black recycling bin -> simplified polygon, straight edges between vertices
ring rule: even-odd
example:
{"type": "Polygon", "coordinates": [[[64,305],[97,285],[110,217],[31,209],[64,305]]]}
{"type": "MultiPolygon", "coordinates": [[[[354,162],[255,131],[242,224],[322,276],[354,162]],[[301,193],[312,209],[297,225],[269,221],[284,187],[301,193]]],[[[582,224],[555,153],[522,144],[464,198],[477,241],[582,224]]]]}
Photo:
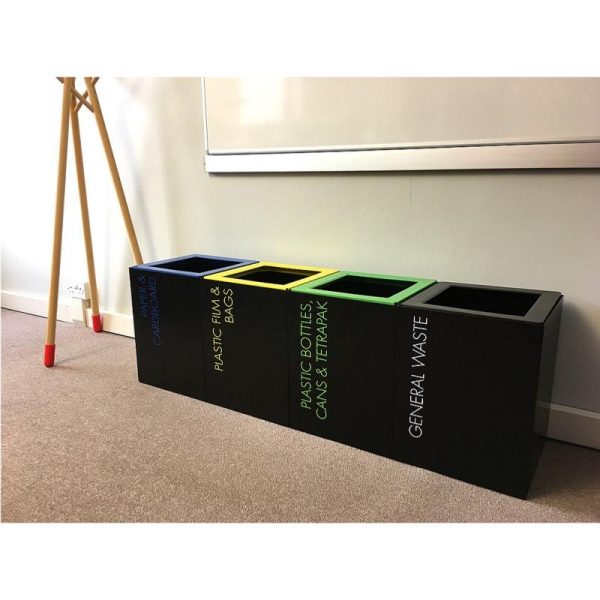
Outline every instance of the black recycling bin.
{"type": "Polygon", "coordinates": [[[455,283],[439,283],[399,305],[396,363],[396,395],[394,425],[394,457],[399,460],[516,497],[526,498],[542,447],[547,427],[563,297],[560,292],[507,288],[455,283]]]}
{"type": "Polygon", "coordinates": [[[288,425],[287,298],[290,288],[334,272],[334,270],[275,263],[260,262],[255,264],[209,276],[203,282],[204,291],[202,299],[203,327],[207,333],[204,338],[207,401],[247,414],[283,425],[288,425]]]}
{"type": "Polygon", "coordinates": [[[250,264],[256,261],[195,254],[133,266],[129,269],[132,301],[139,382],[151,385],[199,399],[204,399],[205,390],[201,320],[201,281],[206,275],[237,266],[250,264]]]}
{"type": "Polygon", "coordinates": [[[290,427],[388,457],[392,457],[393,439],[393,417],[397,315],[396,305],[433,284],[434,280],[341,271],[334,274],[294,288],[289,296],[288,309],[290,427]]]}

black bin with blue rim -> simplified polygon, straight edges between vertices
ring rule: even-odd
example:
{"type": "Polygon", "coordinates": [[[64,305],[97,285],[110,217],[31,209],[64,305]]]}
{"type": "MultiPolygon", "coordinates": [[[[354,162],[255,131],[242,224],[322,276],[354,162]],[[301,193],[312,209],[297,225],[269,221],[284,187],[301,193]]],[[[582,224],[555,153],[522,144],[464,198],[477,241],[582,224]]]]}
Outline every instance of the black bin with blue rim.
{"type": "Polygon", "coordinates": [[[134,266],[129,268],[138,373],[140,382],[198,399],[205,399],[204,355],[201,310],[202,281],[205,276],[236,267],[252,264],[252,260],[196,254],[183,256],[134,266]]]}

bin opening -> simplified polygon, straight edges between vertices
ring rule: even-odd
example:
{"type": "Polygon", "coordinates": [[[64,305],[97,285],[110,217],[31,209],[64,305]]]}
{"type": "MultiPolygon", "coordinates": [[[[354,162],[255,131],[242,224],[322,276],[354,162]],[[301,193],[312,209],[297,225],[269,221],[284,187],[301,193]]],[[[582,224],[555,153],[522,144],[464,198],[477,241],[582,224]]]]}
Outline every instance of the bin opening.
{"type": "Polygon", "coordinates": [[[320,271],[308,270],[300,270],[271,267],[260,267],[232,275],[233,278],[241,280],[253,281],[261,283],[284,285],[318,274],[320,271]]]}
{"type": "Polygon", "coordinates": [[[485,312],[517,316],[525,316],[541,295],[531,293],[456,286],[451,286],[424,303],[429,304],[485,312]]]}
{"type": "Polygon", "coordinates": [[[415,281],[406,281],[378,278],[374,278],[352,275],[346,275],[322,285],[314,286],[318,289],[336,292],[366,296],[389,298],[410,287],[418,282],[415,281]]]}
{"type": "Polygon", "coordinates": [[[199,257],[189,257],[191,258],[180,259],[155,265],[162,269],[199,273],[235,266],[240,261],[236,261],[199,257]]]}

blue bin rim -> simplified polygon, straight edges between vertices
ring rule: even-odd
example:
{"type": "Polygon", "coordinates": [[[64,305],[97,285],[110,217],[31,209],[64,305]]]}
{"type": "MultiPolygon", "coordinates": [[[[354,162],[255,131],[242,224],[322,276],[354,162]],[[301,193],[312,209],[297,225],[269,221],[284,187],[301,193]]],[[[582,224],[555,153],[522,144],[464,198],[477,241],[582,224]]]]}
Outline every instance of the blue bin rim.
{"type": "Polygon", "coordinates": [[[255,260],[200,254],[189,254],[131,266],[130,269],[135,270],[140,270],[173,275],[175,274],[188,277],[202,278],[208,275],[228,270],[239,267],[250,265],[259,261],[255,260]],[[231,264],[220,268],[199,272],[186,271],[163,268],[162,265],[177,261],[182,261],[192,258],[198,258],[214,260],[231,261],[231,264]]]}

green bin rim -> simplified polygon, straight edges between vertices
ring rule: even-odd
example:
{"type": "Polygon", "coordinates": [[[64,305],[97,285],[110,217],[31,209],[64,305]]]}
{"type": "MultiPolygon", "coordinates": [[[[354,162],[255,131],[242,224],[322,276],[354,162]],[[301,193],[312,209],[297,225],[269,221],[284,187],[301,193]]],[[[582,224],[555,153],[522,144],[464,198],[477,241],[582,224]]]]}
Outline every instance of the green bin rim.
{"type": "Polygon", "coordinates": [[[305,293],[348,300],[367,302],[390,305],[394,305],[402,302],[432,285],[436,283],[436,280],[415,277],[391,275],[374,273],[349,271],[339,271],[333,274],[325,276],[308,283],[292,288],[290,292],[297,293],[305,293]],[[413,281],[413,285],[389,297],[380,297],[318,289],[322,285],[332,282],[346,276],[353,276],[374,279],[383,279],[395,281],[413,281]]]}

